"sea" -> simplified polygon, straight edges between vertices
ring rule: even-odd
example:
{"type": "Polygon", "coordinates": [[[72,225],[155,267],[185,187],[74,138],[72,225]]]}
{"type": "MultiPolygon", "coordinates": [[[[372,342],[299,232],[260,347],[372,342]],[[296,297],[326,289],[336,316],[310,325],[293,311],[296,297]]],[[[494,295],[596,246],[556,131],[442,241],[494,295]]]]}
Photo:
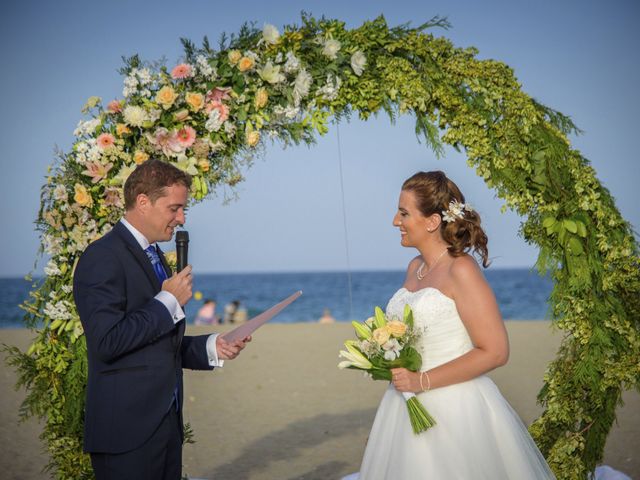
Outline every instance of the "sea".
{"type": "MultiPolygon", "coordinates": [[[[375,306],[385,307],[389,299],[397,289],[401,287],[405,276],[405,271],[361,271],[353,272],[240,273],[228,274],[194,274],[194,291],[202,295],[202,300],[191,299],[186,308],[187,322],[192,323],[205,298],[212,299],[217,303],[216,312],[221,315],[225,305],[236,299],[250,318],[265,310],[299,290],[303,290],[303,295],[277,315],[271,322],[288,323],[317,322],[325,309],[329,309],[333,317],[340,322],[365,319],[372,315],[375,306]]],[[[526,269],[491,269],[484,272],[496,296],[503,318],[511,320],[541,320],[549,318],[548,299],[554,283],[548,278],[539,276],[534,270],[526,269]]],[[[0,278],[0,328],[23,328],[23,312],[18,306],[27,298],[32,283],[20,278],[0,278]]]]}

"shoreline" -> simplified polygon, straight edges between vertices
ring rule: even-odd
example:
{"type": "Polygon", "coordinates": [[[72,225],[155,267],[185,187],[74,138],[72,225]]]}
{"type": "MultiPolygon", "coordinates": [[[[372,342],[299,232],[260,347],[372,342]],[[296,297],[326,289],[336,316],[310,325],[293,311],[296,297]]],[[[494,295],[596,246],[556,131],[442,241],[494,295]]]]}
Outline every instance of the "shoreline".
{"type": "MultiPolygon", "coordinates": [[[[196,478],[285,479],[336,479],[358,470],[371,424],[386,383],[368,380],[359,372],[338,370],[338,353],[344,340],[354,337],[350,323],[338,322],[327,326],[315,323],[267,324],[254,334],[254,340],[239,358],[212,372],[185,371],[185,395],[184,418],[193,426],[196,444],[185,446],[183,454],[184,473],[196,478]]],[[[562,332],[552,331],[548,321],[506,320],[511,346],[511,356],[508,364],[490,374],[502,392],[527,425],[542,411],[535,403],[546,366],[556,355],[562,332]]],[[[40,425],[34,419],[18,424],[18,409],[25,391],[14,391],[15,373],[5,364],[3,355],[1,417],[0,430],[4,448],[0,450],[0,468],[8,474],[7,479],[50,479],[41,471],[47,460],[39,439],[40,425]]],[[[617,409],[618,421],[611,431],[605,452],[604,463],[634,478],[640,478],[640,456],[634,447],[640,440],[640,393],[626,391],[623,396],[626,405],[617,409]]],[[[22,329],[0,329],[0,343],[17,346],[23,350],[29,346],[32,331],[22,329]]],[[[187,334],[209,333],[213,328],[188,325],[187,334]]],[[[216,326],[215,331],[225,332],[231,325],[216,326]]]]}

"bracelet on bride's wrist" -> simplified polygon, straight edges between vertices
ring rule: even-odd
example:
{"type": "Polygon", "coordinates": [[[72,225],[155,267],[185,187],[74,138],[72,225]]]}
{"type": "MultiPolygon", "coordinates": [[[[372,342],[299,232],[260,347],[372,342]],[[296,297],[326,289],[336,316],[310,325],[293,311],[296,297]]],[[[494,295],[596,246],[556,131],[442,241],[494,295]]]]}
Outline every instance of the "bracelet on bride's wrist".
{"type": "Polygon", "coordinates": [[[426,372],[421,372],[420,375],[420,385],[422,392],[430,390],[431,385],[430,384],[430,378],[428,373],[426,372]],[[426,375],[427,381],[427,387],[425,388],[423,384],[423,374],[426,375]]]}

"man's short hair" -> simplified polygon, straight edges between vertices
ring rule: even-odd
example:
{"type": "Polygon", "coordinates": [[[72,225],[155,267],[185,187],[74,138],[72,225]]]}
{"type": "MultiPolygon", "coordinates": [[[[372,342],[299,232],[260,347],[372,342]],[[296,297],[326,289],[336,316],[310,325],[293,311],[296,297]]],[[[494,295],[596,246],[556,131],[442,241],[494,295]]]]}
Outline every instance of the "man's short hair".
{"type": "Polygon", "coordinates": [[[165,188],[178,184],[182,185],[190,190],[192,180],[190,175],[167,162],[156,159],[150,159],[137,167],[131,174],[126,181],[124,187],[125,210],[131,210],[135,205],[137,196],[141,194],[147,195],[153,204],[159,198],[165,195],[165,188]]]}

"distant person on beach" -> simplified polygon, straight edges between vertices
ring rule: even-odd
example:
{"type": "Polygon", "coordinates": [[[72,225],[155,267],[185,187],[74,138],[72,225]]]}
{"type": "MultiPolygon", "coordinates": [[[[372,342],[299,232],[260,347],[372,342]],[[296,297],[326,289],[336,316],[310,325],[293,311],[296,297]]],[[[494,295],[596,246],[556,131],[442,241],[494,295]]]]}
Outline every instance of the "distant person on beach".
{"type": "Polygon", "coordinates": [[[219,319],[216,313],[216,301],[209,299],[205,299],[202,307],[198,311],[195,318],[194,323],[196,325],[211,325],[219,323],[219,319]]]}
{"type": "Polygon", "coordinates": [[[227,324],[240,323],[239,313],[240,307],[240,300],[234,300],[224,306],[223,319],[223,323],[227,324]]]}
{"type": "Polygon", "coordinates": [[[401,318],[406,304],[412,308],[415,325],[421,333],[415,346],[422,354],[422,366],[416,373],[400,367],[392,369],[392,381],[381,401],[369,436],[359,476],[359,480],[384,480],[426,478],[441,479],[553,479],[552,473],[526,428],[486,373],[506,363],[510,354],[506,330],[493,293],[472,253],[476,255],[484,267],[488,266],[488,239],[481,226],[480,216],[467,202],[456,184],[441,171],[417,172],[402,185],[393,225],[399,229],[401,246],[417,249],[419,255],[409,263],[403,285],[389,300],[386,310],[387,315],[401,318]],[[404,393],[415,393],[437,424],[419,435],[414,434],[408,415],[404,393]]]}
{"type": "Polygon", "coordinates": [[[330,310],[326,307],[323,311],[323,314],[318,321],[318,323],[323,324],[330,324],[335,323],[335,319],[331,314],[330,310]]]}
{"type": "Polygon", "coordinates": [[[183,307],[192,297],[192,266],[173,275],[156,243],[170,240],[177,226],[184,224],[191,177],[170,164],[159,160],[148,160],[133,171],[124,184],[125,214],[109,233],[91,244],[81,256],[74,274],[73,294],[86,339],[88,362],[88,379],[84,427],[84,450],[90,454],[96,480],[129,480],[152,479],[177,480],[181,479],[183,430],[182,412],[183,400],[182,368],[209,370],[237,356],[251,337],[229,344],[219,335],[186,336],[183,307]]]}

